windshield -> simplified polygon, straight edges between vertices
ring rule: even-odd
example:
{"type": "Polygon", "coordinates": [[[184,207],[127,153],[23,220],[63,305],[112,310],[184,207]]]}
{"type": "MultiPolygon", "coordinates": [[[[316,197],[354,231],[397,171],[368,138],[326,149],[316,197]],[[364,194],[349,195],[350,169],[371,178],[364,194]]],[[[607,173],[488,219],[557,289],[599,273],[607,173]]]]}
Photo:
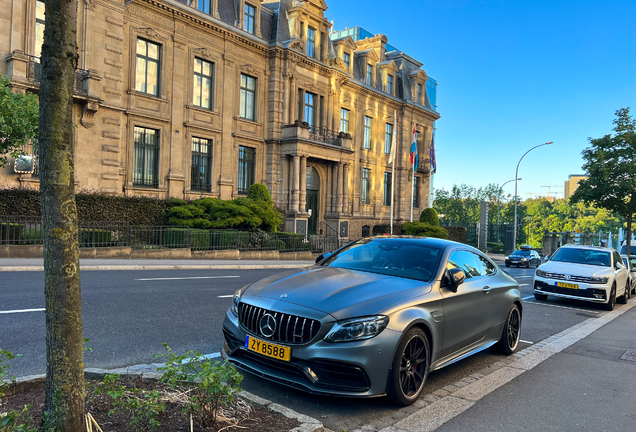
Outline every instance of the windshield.
{"type": "Polygon", "coordinates": [[[600,266],[609,267],[611,264],[611,257],[609,252],[596,250],[568,248],[561,248],[553,255],[550,261],[565,262],[580,264],[600,266]]]}
{"type": "Polygon", "coordinates": [[[423,245],[417,241],[406,239],[393,239],[364,239],[354,243],[332,256],[322,265],[327,266],[363,271],[425,281],[430,281],[437,268],[441,250],[423,245]]]}
{"type": "Polygon", "coordinates": [[[518,250],[514,252],[513,251],[512,256],[528,256],[530,255],[530,251],[518,250]]]}

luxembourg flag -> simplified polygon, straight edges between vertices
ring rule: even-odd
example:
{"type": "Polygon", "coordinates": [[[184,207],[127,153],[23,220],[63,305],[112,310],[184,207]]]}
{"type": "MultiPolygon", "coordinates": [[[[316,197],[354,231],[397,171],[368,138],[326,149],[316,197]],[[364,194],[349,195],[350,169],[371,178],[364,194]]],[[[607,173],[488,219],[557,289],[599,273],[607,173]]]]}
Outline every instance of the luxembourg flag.
{"type": "Polygon", "coordinates": [[[413,167],[414,171],[416,169],[418,164],[417,143],[417,138],[415,126],[413,128],[413,132],[412,143],[410,153],[410,162],[413,167]]]}

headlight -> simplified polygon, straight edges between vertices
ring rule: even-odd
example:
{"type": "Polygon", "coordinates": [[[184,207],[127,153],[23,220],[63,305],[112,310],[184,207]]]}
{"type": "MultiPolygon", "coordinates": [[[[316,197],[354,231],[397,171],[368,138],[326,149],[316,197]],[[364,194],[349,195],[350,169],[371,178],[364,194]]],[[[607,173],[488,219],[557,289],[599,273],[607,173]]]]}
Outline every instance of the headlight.
{"type": "Polygon", "coordinates": [[[609,278],[607,277],[591,277],[590,279],[590,283],[593,284],[605,284],[608,282],[609,278]]]}
{"type": "Polygon", "coordinates": [[[522,261],[527,261],[527,258],[522,258],[521,261],[524,262],[522,261]]]}
{"type": "Polygon", "coordinates": [[[231,305],[231,310],[234,315],[238,317],[238,309],[241,297],[243,292],[246,287],[243,287],[235,292],[233,296],[232,307],[231,305]]]}
{"type": "Polygon", "coordinates": [[[536,276],[543,277],[547,277],[547,273],[546,272],[539,269],[537,269],[536,272],[536,276]]]}
{"type": "Polygon", "coordinates": [[[388,324],[389,320],[388,316],[375,316],[369,317],[358,318],[337,322],[327,335],[323,339],[328,342],[345,342],[363,340],[373,338],[382,332],[388,324]]]}

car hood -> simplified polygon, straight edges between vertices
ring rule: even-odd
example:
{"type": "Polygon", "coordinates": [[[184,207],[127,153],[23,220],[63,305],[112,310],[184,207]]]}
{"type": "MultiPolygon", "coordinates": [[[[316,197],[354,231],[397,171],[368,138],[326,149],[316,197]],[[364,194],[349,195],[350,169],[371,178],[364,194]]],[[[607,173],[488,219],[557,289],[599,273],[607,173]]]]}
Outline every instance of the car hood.
{"type": "Polygon", "coordinates": [[[244,296],[253,296],[266,298],[302,306],[332,315],[336,320],[353,317],[378,314],[395,305],[425,294],[431,291],[431,285],[426,282],[360,271],[331,267],[316,266],[297,272],[290,272],[261,280],[252,285],[245,291],[244,296]]]}
{"type": "Polygon", "coordinates": [[[558,273],[582,276],[587,277],[596,276],[600,276],[613,273],[613,269],[611,267],[587,265],[552,261],[550,261],[540,266],[541,270],[552,273],[558,273]]]}

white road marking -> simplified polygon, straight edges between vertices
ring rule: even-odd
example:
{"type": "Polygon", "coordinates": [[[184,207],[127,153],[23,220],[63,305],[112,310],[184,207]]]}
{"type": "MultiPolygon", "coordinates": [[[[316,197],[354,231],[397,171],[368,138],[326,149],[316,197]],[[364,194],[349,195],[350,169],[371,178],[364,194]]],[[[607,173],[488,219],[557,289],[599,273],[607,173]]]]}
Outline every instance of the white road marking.
{"type": "Polygon", "coordinates": [[[535,343],[529,341],[523,340],[519,340],[519,342],[528,344],[532,344],[531,345],[535,343]]]}
{"type": "Polygon", "coordinates": [[[232,295],[220,295],[222,296],[218,296],[218,298],[231,298],[234,296],[232,295]]]}
{"type": "Polygon", "coordinates": [[[534,304],[547,306],[552,307],[560,308],[578,311],[587,312],[597,314],[601,313],[600,312],[591,310],[580,309],[576,308],[558,305],[543,302],[539,302],[534,301],[530,302],[525,302],[525,304],[534,304]]]}
{"type": "Polygon", "coordinates": [[[45,311],[45,308],[38,308],[36,309],[30,309],[16,310],[0,311],[0,314],[6,314],[19,313],[32,312],[36,312],[45,311]]]}
{"type": "Polygon", "coordinates": [[[528,296],[523,298],[521,299],[523,300],[525,300],[530,299],[535,297],[533,296],[528,296]]]}
{"type": "Polygon", "coordinates": [[[207,276],[205,277],[187,277],[165,278],[150,278],[136,279],[134,280],[141,281],[145,281],[166,280],[178,280],[199,279],[207,279],[228,278],[238,278],[241,276],[207,276]]]}

